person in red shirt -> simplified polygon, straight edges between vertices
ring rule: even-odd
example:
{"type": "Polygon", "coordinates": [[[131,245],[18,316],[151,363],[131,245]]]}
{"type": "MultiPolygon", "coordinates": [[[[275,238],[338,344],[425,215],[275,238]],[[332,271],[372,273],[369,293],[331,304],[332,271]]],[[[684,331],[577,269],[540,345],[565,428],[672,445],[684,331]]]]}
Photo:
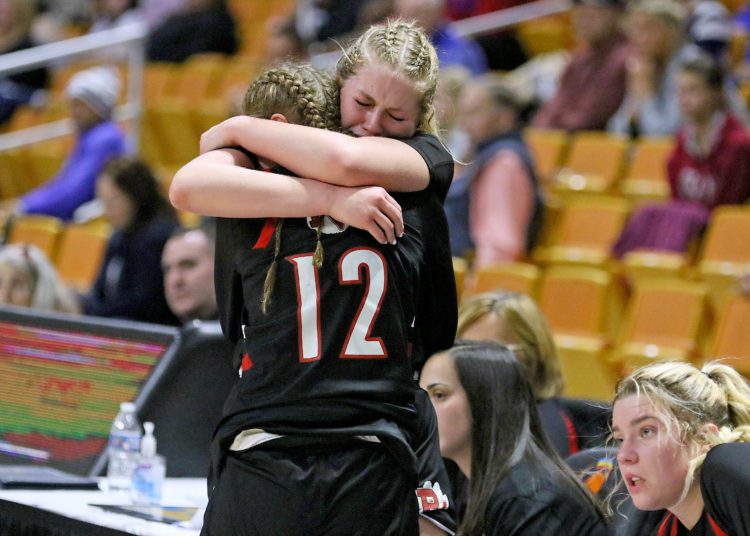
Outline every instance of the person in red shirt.
{"type": "Polygon", "coordinates": [[[626,88],[626,65],[629,54],[628,42],[620,29],[624,3],[619,0],[575,0],[571,14],[576,36],[583,44],[573,54],[561,77],[557,91],[552,99],[543,105],[532,120],[532,127],[563,129],[569,131],[605,129],[609,118],[617,111],[623,100],[626,88]]]}
{"type": "Polygon", "coordinates": [[[750,198],[750,135],[742,124],[726,106],[723,88],[723,70],[717,61],[708,56],[698,56],[683,62],[677,78],[677,98],[683,122],[677,134],[676,146],[668,162],[668,174],[672,200],[665,204],[648,205],[640,209],[631,217],[614,249],[614,254],[619,257],[634,249],[653,249],[683,252],[699,235],[707,223],[713,208],[725,204],[741,204],[750,198]]]}

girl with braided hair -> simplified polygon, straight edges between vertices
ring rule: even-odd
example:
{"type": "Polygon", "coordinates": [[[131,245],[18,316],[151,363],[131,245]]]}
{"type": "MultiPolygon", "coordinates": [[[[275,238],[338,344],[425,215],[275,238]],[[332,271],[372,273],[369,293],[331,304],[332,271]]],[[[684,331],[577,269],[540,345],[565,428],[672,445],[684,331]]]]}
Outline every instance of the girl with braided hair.
{"type": "Polygon", "coordinates": [[[736,536],[750,534],[750,509],[746,506],[750,492],[750,384],[731,367],[717,362],[706,364],[700,370],[687,362],[653,363],[637,370],[617,384],[613,410],[613,437],[619,447],[618,459],[619,471],[637,511],[628,521],[626,535],[663,535],[736,536]]]}
{"type": "MultiPolygon", "coordinates": [[[[411,22],[395,20],[370,28],[345,50],[337,65],[336,77],[340,88],[341,128],[353,136],[249,116],[233,117],[208,130],[201,138],[201,153],[228,146],[238,146],[278,163],[298,176],[336,185],[354,187],[377,185],[396,192],[430,190],[442,201],[447,193],[453,174],[453,159],[437,138],[437,127],[433,102],[438,78],[437,55],[426,34],[411,22]]],[[[199,158],[190,169],[180,170],[171,185],[170,197],[178,208],[200,212],[233,213],[254,217],[259,189],[266,193],[260,213],[294,211],[288,203],[319,204],[330,194],[324,191],[293,191],[269,180],[261,186],[254,182],[226,176],[210,182],[202,179],[215,174],[217,168],[199,158]]],[[[385,217],[374,218],[375,226],[367,218],[373,211],[350,215],[350,224],[367,229],[374,235],[381,229],[381,243],[390,242],[401,232],[401,224],[385,217]]],[[[322,214],[336,215],[323,210],[322,214]]]]}
{"type": "MultiPolygon", "coordinates": [[[[426,474],[444,477],[435,432],[428,405],[418,406],[409,349],[416,342],[412,325],[420,304],[428,245],[436,241],[421,207],[436,207],[414,194],[398,199],[404,207],[403,223],[409,231],[396,247],[374,241],[368,233],[327,218],[290,217],[284,220],[240,217],[219,211],[216,244],[216,291],[224,334],[237,343],[235,364],[242,377],[229,396],[214,438],[211,495],[202,535],[248,532],[252,534],[413,534],[418,533],[416,487],[426,474]]],[[[305,65],[289,65],[267,70],[249,88],[244,103],[245,114],[272,119],[268,124],[295,122],[321,128],[334,128],[338,119],[337,89],[333,78],[305,65]]],[[[289,177],[287,170],[238,146],[206,153],[182,169],[188,170],[210,159],[213,181],[230,175],[249,181],[315,183],[289,177]]],[[[420,494],[428,508],[447,508],[447,499],[440,486],[434,485],[420,494]]],[[[388,218],[401,219],[400,207],[383,189],[352,189],[323,185],[355,195],[343,197],[345,204],[358,193],[380,192],[395,210],[388,218]]],[[[311,203],[296,213],[288,207],[277,216],[315,215],[317,205],[311,203]]],[[[434,338],[430,344],[449,344],[450,331],[434,338]]],[[[446,272],[438,263],[429,269],[446,272]]]]}

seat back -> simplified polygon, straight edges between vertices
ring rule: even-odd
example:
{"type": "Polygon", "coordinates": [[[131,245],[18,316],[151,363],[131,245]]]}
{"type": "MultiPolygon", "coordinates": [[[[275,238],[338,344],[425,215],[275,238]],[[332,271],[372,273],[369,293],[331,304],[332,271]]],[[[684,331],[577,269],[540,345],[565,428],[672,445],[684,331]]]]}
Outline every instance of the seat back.
{"type": "Polygon", "coordinates": [[[516,262],[491,264],[475,271],[472,284],[464,289],[464,298],[480,293],[503,290],[519,292],[535,298],[537,284],[540,274],[539,268],[532,264],[516,262]]]}
{"type": "Polygon", "coordinates": [[[111,231],[108,225],[69,224],[63,231],[57,256],[55,262],[59,275],[63,281],[80,291],[84,292],[90,288],[99,272],[111,231]]]}
{"type": "Polygon", "coordinates": [[[524,129],[524,138],[528,145],[532,154],[536,170],[543,183],[549,182],[562,164],[568,145],[568,134],[565,130],[530,128],[524,129]]]}
{"type": "Polygon", "coordinates": [[[565,334],[607,339],[611,333],[611,327],[617,323],[613,316],[617,310],[615,286],[611,274],[604,270],[588,267],[566,266],[550,266],[542,277],[539,296],[539,304],[547,319],[553,332],[557,334],[565,334]]]}
{"type": "Polygon", "coordinates": [[[747,377],[750,377],[750,297],[736,294],[725,302],[711,337],[707,353],[707,358],[728,358],[726,362],[747,377]]]}
{"type": "Polygon", "coordinates": [[[624,322],[618,341],[620,346],[632,343],[654,347],[652,353],[662,346],[684,352],[686,356],[695,356],[699,339],[703,329],[706,312],[706,288],[703,284],[676,279],[643,280],[636,284],[634,292],[629,302],[624,322]]]}
{"type": "Polygon", "coordinates": [[[22,215],[13,220],[10,230],[8,240],[9,243],[27,243],[35,245],[46,254],[49,259],[53,259],[57,251],[58,241],[64,225],[60,219],[52,216],[38,215],[22,215]]]}
{"type": "Polygon", "coordinates": [[[617,183],[623,174],[626,163],[628,144],[627,138],[602,132],[579,132],[573,136],[567,160],[557,177],[554,190],[563,191],[567,190],[597,192],[605,192],[611,190],[617,183]]]}
{"type": "Polygon", "coordinates": [[[561,246],[572,246],[594,248],[609,251],[619,236],[630,208],[630,204],[622,198],[603,196],[573,199],[563,208],[559,227],[553,239],[554,245],[561,246]]]}
{"type": "Polygon", "coordinates": [[[627,196],[637,200],[656,199],[667,199],[670,190],[668,181],[667,168],[668,159],[674,148],[674,142],[673,138],[654,137],[650,138],[646,137],[638,140],[634,145],[632,149],[629,169],[622,181],[620,187],[621,192],[627,196]]]}
{"type": "Polygon", "coordinates": [[[707,231],[701,256],[701,264],[712,262],[739,263],[750,263],[750,240],[739,238],[744,237],[750,237],[750,206],[744,205],[724,205],[714,209],[707,231]]]}

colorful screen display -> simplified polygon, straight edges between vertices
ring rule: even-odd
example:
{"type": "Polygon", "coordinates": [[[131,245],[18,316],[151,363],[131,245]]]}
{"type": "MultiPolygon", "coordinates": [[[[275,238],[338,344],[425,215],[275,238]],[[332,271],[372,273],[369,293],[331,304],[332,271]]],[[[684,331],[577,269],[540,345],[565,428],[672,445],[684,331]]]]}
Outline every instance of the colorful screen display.
{"type": "Polygon", "coordinates": [[[27,324],[22,316],[10,319],[0,313],[0,464],[35,464],[48,466],[77,474],[87,475],[106,446],[110,427],[122,401],[134,401],[140,389],[176,337],[171,329],[154,326],[154,330],[131,328],[140,324],[101,324],[97,319],[87,318],[65,321],[58,316],[46,326],[43,318],[29,318],[27,324]]]}

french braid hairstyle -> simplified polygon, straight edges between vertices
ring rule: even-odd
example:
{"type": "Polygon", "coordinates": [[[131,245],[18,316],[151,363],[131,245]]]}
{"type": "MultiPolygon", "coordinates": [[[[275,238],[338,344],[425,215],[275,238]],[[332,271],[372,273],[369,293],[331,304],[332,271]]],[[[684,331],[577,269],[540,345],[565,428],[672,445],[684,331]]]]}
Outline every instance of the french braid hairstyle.
{"type": "Polygon", "coordinates": [[[361,66],[368,64],[380,64],[385,65],[414,83],[414,87],[421,97],[418,130],[437,135],[437,123],[434,100],[439,74],[439,63],[436,51],[427,34],[413,22],[396,19],[382,24],[372,26],[351,44],[344,52],[337,65],[337,79],[340,87],[349,78],[355,75],[361,66]]]}
{"type": "MultiPolygon", "coordinates": [[[[717,362],[707,363],[700,369],[686,362],[658,362],[638,369],[616,385],[614,402],[631,395],[646,396],[667,424],[676,427],[682,444],[686,447],[712,447],[718,444],[736,442],[750,442],[750,385],[733,367],[717,362]],[[706,428],[706,424],[714,424],[719,430],[715,433],[706,428]]],[[[699,454],[690,460],[682,499],[687,495],[696,471],[702,464],[709,448],[696,449],[699,454]]]]}
{"type": "MultiPolygon", "coordinates": [[[[243,113],[256,117],[268,119],[275,113],[284,115],[290,123],[330,130],[337,130],[340,124],[339,93],[337,84],[331,75],[308,64],[285,63],[267,70],[253,81],[246,92],[243,103],[243,113]]],[[[261,308],[264,315],[270,302],[276,276],[277,258],[280,251],[283,220],[279,219],[276,226],[274,236],[274,257],[265,277],[261,308]]],[[[323,251],[320,239],[321,231],[318,227],[314,260],[317,266],[321,266],[323,259],[323,251]]]]}

